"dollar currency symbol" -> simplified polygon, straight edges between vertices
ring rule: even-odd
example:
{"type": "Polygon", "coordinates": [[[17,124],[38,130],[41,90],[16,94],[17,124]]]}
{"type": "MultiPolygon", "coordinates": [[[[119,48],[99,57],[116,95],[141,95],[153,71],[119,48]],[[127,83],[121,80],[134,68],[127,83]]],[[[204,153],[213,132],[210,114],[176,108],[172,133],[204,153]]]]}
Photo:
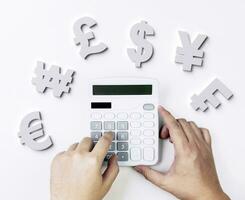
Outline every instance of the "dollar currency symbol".
{"type": "Polygon", "coordinates": [[[81,45],[80,55],[85,59],[87,59],[87,57],[93,54],[96,54],[101,53],[107,50],[109,48],[103,43],[99,43],[98,45],[92,46],[90,44],[91,40],[96,38],[93,32],[84,33],[83,31],[83,27],[87,25],[90,29],[91,28],[97,25],[97,22],[93,19],[89,17],[83,17],[76,21],[76,22],[73,27],[75,36],[74,41],[76,45],[81,45]]]}
{"type": "Polygon", "coordinates": [[[127,50],[128,54],[128,55],[130,58],[135,64],[137,68],[139,68],[143,65],[141,64],[144,63],[151,59],[151,58],[153,55],[154,50],[152,44],[150,43],[146,40],[146,36],[153,36],[155,35],[154,30],[147,22],[143,21],[141,22],[136,24],[132,27],[130,35],[132,40],[137,46],[137,52],[136,50],[131,48],[127,50]]]}
{"type": "Polygon", "coordinates": [[[33,122],[37,120],[41,120],[41,113],[39,112],[33,112],[24,117],[24,118],[21,123],[20,127],[20,131],[18,134],[21,140],[21,143],[26,145],[33,150],[38,151],[46,150],[46,149],[50,148],[53,144],[52,139],[49,137],[45,140],[41,142],[35,141],[38,139],[44,136],[44,132],[42,123],[36,124],[37,125],[32,125],[33,122]]]}

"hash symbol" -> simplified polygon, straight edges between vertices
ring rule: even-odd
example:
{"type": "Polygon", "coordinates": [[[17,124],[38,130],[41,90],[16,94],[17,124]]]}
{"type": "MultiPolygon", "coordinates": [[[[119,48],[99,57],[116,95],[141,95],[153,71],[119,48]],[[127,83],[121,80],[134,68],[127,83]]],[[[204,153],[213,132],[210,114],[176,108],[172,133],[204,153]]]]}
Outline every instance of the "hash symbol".
{"type": "Polygon", "coordinates": [[[37,66],[35,70],[36,76],[36,77],[32,79],[32,83],[35,85],[38,92],[43,93],[45,92],[47,88],[53,89],[53,95],[56,97],[60,98],[63,94],[64,93],[69,93],[71,88],[70,89],[69,84],[71,84],[73,80],[73,76],[75,72],[76,71],[71,70],[67,70],[67,71],[64,76],[63,74],[62,76],[61,69],[59,66],[54,66],[54,65],[50,67],[49,72],[46,68],[46,64],[43,62],[37,62],[37,66]]]}
{"type": "Polygon", "coordinates": [[[183,47],[177,47],[175,61],[177,63],[183,64],[183,70],[186,71],[192,71],[192,67],[194,66],[198,66],[201,67],[203,63],[204,52],[201,50],[200,49],[206,40],[207,40],[208,36],[199,34],[192,44],[188,33],[180,31],[179,32],[180,37],[183,47]]]}

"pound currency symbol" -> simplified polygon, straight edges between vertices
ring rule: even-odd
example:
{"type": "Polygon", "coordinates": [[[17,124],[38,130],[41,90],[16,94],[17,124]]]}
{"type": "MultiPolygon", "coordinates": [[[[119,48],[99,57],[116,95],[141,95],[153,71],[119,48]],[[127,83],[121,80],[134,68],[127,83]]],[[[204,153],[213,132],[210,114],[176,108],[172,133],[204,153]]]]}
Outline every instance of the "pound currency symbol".
{"type": "Polygon", "coordinates": [[[76,22],[73,27],[75,36],[74,41],[76,45],[81,45],[80,55],[85,59],[87,59],[89,55],[101,53],[107,50],[109,48],[103,43],[99,43],[98,45],[92,46],[90,44],[91,40],[95,39],[95,36],[93,32],[84,33],[83,31],[83,27],[87,25],[90,29],[91,28],[97,25],[97,22],[93,19],[89,17],[83,17],[76,21],[76,22]]]}

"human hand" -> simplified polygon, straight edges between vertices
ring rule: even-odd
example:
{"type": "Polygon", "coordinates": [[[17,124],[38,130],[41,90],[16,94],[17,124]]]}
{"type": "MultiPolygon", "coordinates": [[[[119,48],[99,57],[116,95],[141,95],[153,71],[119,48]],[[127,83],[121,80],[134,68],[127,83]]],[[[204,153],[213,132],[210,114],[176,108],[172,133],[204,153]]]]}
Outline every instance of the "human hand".
{"type": "Polygon", "coordinates": [[[160,133],[160,137],[163,139],[170,137],[171,142],[174,144],[175,152],[175,158],[173,164],[167,172],[159,172],[146,166],[138,166],[134,168],[151,182],[164,190],[168,191],[178,198],[184,200],[228,200],[229,198],[222,190],[218,178],[215,167],[211,145],[211,137],[207,129],[200,128],[193,122],[188,122],[184,119],[179,119],[177,120],[167,111],[164,108],[160,107],[159,112],[161,116],[164,120],[165,124],[160,133]]]}
{"type": "Polygon", "coordinates": [[[106,194],[109,190],[118,174],[119,168],[117,162],[117,158],[114,154],[109,161],[107,169],[103,172],[103,175],[101,170],[103,161],[106,155],[113,138],[112,134],[107,133],[101,138],[93,149],[93,143],[91,138],[85,138],[79,143],[73,144],[68,150],[57,155],[54,159],[52,163],[51,172],[51,200],[101,200],[106,194]]]}

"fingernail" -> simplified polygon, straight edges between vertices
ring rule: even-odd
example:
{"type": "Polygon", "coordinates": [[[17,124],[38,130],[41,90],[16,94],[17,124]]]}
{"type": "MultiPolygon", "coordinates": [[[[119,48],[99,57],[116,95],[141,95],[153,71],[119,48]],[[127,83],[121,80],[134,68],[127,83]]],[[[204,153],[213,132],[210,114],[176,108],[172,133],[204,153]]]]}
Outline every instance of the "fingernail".
{"type": "Polygon", "coordinates": [[[133,168],[137,171],[137,172],[142,173],[142,170],[138,167],[137,166],[133,168]]]}
{"type": "Polygon", "coordinates": [[[105,132],[104,135],[111,137],[113,137],[113,133],[111,132],[105,132]]]}

